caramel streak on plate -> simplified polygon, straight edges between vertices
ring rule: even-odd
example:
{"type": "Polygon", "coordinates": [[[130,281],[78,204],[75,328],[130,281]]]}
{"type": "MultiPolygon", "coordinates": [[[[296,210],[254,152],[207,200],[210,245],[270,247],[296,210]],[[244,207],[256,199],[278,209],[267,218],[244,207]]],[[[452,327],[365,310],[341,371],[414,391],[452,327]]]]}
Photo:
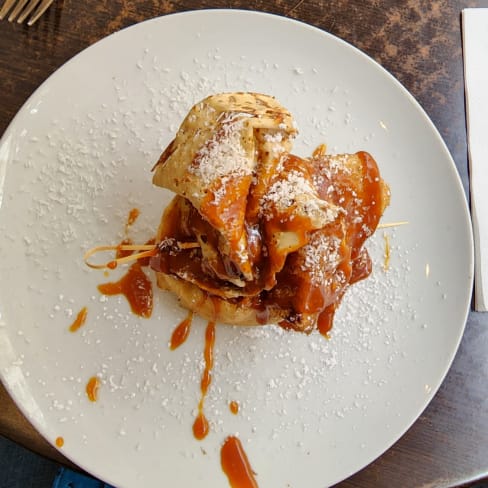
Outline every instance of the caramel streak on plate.
{"type": "Polygon", "coordinates": [[[142,317],[147,318],[151,317],[153,306],[153,295],[152,284],[142,269],[139,262],[134,262],[125,275],[118,281],[98,285],[98,290],[105,295],[114,295],[121,294],[125,296],[129,303],[133,313],[142,317]]]}
{"type": "Polygon", "coordinates": [[[85,390],[89,400],[92,402],[96,402],[98,399],[98,392],[100,384],[100,381],[98,377],[94,376],[89,379],[89,380],[86,386],[85,390]]]}
{"type": "Polygon", "coordinates": [[[236,401],[231,401],[229,404],[229,408],[232,414],[237,415],[239,411],[239,403],[236,401]]]}
{"type": "Polygon", "coordinates": [[[209,321],[205,333],[205,339],[204,356],[205,366],[201,380],[201,397],[198,406],[198,413],[193,426],[193,432],[196,439],[201,440],[208,434],[209,428],[208,420],[206,418],[203,412],[204,401],[212,380],[211,372],[213,367],[213,349],[215,341],[215,322],[209,321]]]}
{"type": "Polygon", "coordinates": [[[224,472],[227,475],[231,488],[259,488],[252,469],[246,454],[240,441],[237,437],[229,436],[225,441],[221,448],[221,465],[224,472]]]}
{"type": "Polygon", "coordinates": [[[193,317],[193,312],[189,311],[186,318],[178,324],[178,325],[174,330],[171,337],[170,344],[170,349],[174,350],[184,343],[188,337],[191,328],[193,317]]]}
{"type": "Polygon", "coordinates": [[[85,324],[86,319],[87,315],[87,307],[83,307],[77,315],[77,316],[71,325],[70,324],[69,331],[71,332],[75,332],[81,327],[85,324]]]}
{"type": "Polygon", "coordinates": [[[127,233],[129,227],[133,225],[137,219],[139,217],[140,213],[139,209],[135,208],[131,209],[128,215],[128,216],[125,229],[127,233]]]}

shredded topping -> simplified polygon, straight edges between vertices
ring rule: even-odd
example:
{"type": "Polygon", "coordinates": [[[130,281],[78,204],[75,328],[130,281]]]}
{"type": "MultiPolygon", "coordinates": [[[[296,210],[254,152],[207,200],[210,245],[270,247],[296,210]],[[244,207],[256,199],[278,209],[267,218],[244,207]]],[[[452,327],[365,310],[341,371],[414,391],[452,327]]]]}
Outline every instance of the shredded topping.
{"type": "Polygon", "coordinates": [[[312,284],[315,286],[325,283],[327,279],[336,269],[341,260],[341,256],[339,251],[341,240],[337,237],[333,235],[328,235],[322,232],[314,232],[308,244],[301,248],[299,252],[302,259],[301,270],[309,274],[312,284]]]}
{"type": "Polygon", "coordinates": [[[250,115],[241,113],[232,113],[225,116],[220,122],[220,128],[197,152],[192,166],[189,167],[189,171],[201,178],[204,184],[209,185],[217,179],[227,175],[243,176],[252,174],[254,162],[248,157],[241,141],[241,131],[243,127],[245,119],[250,115]]]}
{"type": "Polygon", "coordinates": [[[273,207],[279,212],[285,212],[291,207],[298,206],[298,213],[320,222],[324,223],[333,221],[337,216],[340,209],[319,198],[311,183],[299,172],[299,171],[293,170],[286,174],[286,178],[278,180],[272,184],[267,194],[264,195],[261,201],[262,218],[269,220],[273,218],[273,207]]]}
{"type": "Polygon", "coordinates": [[[271,206],[275,207],[279,210],[285,210],[293,205],[299,195],[306,195],[315,198],[315,191],[307,180],[296,170],[288,172],[285,179],[280,179],[273,183],[268,192],[262,199],[261,204],[265,218],[269,218],[271,214],[269,211],[271,206]]]}

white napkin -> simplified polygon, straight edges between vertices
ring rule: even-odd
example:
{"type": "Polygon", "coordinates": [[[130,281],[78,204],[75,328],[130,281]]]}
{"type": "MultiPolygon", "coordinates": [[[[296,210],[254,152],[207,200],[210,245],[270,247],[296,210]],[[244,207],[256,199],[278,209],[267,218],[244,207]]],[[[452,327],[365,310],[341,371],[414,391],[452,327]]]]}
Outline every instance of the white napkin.
{"type": "Polygon", "coordinates": [[[470,171],[471,211],[472,215],[475,246],[475,310],[480,311],[488,311],[488,305],[488,8],[469,8],[462,11],[464,62],[469,161],[470,171]]]}

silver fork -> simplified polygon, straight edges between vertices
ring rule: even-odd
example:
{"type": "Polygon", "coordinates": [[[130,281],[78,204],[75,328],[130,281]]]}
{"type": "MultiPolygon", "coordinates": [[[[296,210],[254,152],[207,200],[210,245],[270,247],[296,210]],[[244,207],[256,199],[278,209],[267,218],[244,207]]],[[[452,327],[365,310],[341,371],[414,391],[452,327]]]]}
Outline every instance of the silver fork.
{"type": "Polygon", "coordinates": [[[17,23],[21,23],[33,12],[27,23],[30,26],[34,24],[43,14],[55,0],[5,0],[0,11],[0,20],[4,19],[11,9],[11,11],[7,21],[12,22],[17,19],[17,23]],[[32,11],[36,8],[36,11],[32,11]]]}

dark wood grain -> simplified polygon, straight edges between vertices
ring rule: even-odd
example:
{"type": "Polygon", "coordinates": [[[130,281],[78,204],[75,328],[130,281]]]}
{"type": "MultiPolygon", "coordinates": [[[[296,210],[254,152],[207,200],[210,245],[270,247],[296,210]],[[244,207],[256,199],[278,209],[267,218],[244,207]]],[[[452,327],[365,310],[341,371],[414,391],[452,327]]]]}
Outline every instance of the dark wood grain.
{"type": "MultiPolygon", "coordinates": [[[[423,106],[439,130],[454,158],[466,191],[468,182],[460,13],[463,7],[488,7],[488,1],[414,0],[383,1],[379,0],[263,0],[239,1],[153,0],[57,1],[33,29],[0,21],[0,135],[4,131],[16,113],[32,92],[63,63],[82,50],[105,36],[140,21],[174,12],[203,8],[241,8],[265,11],[301,20],[321,28],[350,42],[374,58],[401,81],[423,106]]],[[[338,485],[342,488],[395,487],[447,487],[458,486],[488,476],[488,315],[471,312],[461,346],[450,371],[433,401],[419,419],[391,449],[364,470],[338,485]]],[[[0,433],[54,459],[63,461],[62,457],[37,434],[12,403],[5,390],[0,387],[0,433]]]]}

